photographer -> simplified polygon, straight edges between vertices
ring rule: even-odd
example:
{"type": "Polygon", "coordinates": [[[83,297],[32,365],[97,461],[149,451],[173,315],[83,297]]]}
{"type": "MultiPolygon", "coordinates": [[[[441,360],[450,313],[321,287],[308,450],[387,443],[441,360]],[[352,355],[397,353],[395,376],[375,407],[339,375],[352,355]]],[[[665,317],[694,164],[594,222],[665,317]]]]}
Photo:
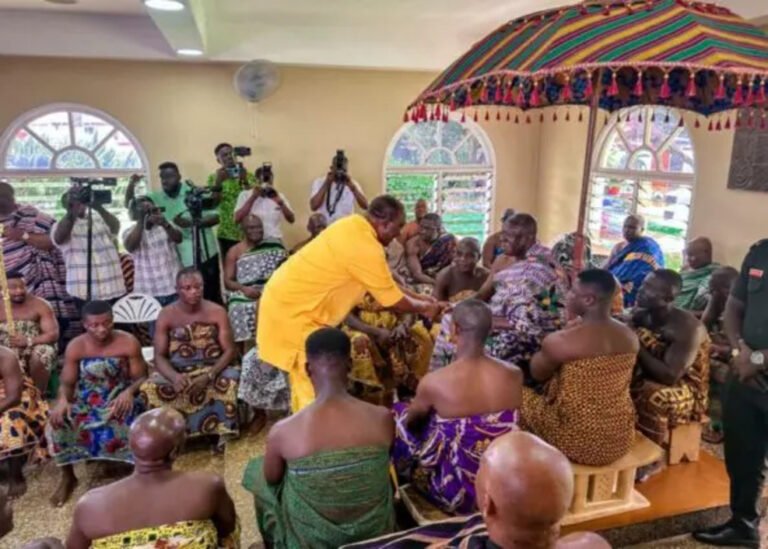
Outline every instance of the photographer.
{"type": "Polygon", "coordinates": [[[164,217],[162,208],[158,208],[148,196],[134,198],[130,208],[131,218],[136,222],[134,226],[124,237],[124,247],[133,256],[135,271],[134,292],[154,297],[163,307],[176,299],[176,275],[181,268],[177,246],[182,240],[182,233],[164,217]]]}
{"type": "MultiPolygon", "coordinates": [[[[186,267],[193,266],[194,260],[192,218],[188,210],[188,196],[195,191],[187,185],[182,185],[181,175],[178,166],[172,162],[165,162],[159,166],[162,191],[150,191],[147,195],[157,207],[165,209],[163,218],[169,220],[181,230],[182,240],[177,246],[182,266],[186,267]]],[[[222,304],[220,282],[219,252],[212,228],[219,223],[219,217],[214,210],[203,210],[200,222],[200,263],[199,268],[204,278],[204,296],[206,300],[222,304]]]]}
{"type": "Polygon", "coordinates": [[[213,193],[214,200],[218,207],[219,223],[217,235],[222,256],[226,256],[227,251],[241,240],[241,232],[239,226],[235,221],[236,202],[241,192],[251,188],[256,181],[241,162],[237,162],[237,157],[249,156],[251,152],[250,148],[244,147],[234,147],[227,143],[220,143],[214,150],[217,161],[220,165],[219,169],[208,177],[208,187],[213,193]]]}
{"type": "Polygon", "coordinates": [[[355,203],[363,210],[367,210],[368,202],[359,184],[348,175],[348,160],[343,150],[338,150],[333,160],[329,171],[326,177],[316,179],[312,185],[310,204],[311,211],[325,214],[329,224],[354,213],[355,203]]]}
{"type": "Polygon", "coordinates": [[[91,300],[113,301],[125,294],[126,289],[117,249],[114,240],[119,230],[119,220],[105,209],[104,205],[98,202],[93,202],[92,189],[88,186],[75,185],[62,196],[62,202],[67,211],[66,215],[52,227],[53,243],[62,253],[66,267],[66,290],[76,301],[79,310],[88,298],[87,275],[90,260],[92,276],[91,300]],[[90,259],[88,255],[88,226],[87,211],[90,203],[92,210],[92,251],[90,259]]]}
{"type": "Polygon", "coordinates": [[[290,224],[295,223],[295,215],[285,197],[274,189],[274,175],[270,164],[266,163],[256,170],[256,179],[259,183],[250,190],[243,191],[238,195],[235,211],[235,220],[239,225],[249,215],[254,215],[262,219],[265,240],[271,240],[282,241],[283,236],[280,225],[283,218],[290,224]]]}

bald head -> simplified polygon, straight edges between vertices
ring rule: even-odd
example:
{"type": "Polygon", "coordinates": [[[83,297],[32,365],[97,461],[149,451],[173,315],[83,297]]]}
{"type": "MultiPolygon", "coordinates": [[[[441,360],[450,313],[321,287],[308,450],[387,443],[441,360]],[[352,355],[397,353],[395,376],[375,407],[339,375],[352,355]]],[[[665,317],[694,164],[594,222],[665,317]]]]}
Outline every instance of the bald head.
{"type": "Polygon", "coordinates": [[[309,217],[308,222],[307,229],[310,234],[315,237],[327,227],[328,223],[326,216],[322,213],[314,213],[309,217]]]}
{"type": "Polygon", "coordinates": [[[692,240],[688,243],[685,249],[685,255],[687,264],[689,268],[694,270],[706,267],[712,263],[713,255],[713,248],[711,240],[704,237],[700,237],[692,240]]]}
{"type": "Polygon", "coordinates": [[[137,462],[163,462],[169,460],[172,454],[183,442],[185,437],[186,423],[184,417],[177,411],[171,408],[157,408],[141,414],[133,423],[130,430],[130,445],[137,462]]]}
{"type": "Polygon", "coordinates": [[[484,515],[491,540],[501,546],[508,546],[508,540],[517,540],[520,546],[536,546],[549,539],[553,545],[559,531],[559,524],[570,505],[573,493],[573,473],[568,459],[558,450],[530,433],[512,432],[496,439],[488,448],[483,455],[476,482],[478,506],[484,515]]]}
{"type": "Polygon", "coordinates": [[[632,214],[627,216],[623,225],[623,236],[626,241],[631,242],[638,239],[642,236],[646,226],[645,220],[643,216],[638,214],[632,214]]]}
{"type": "Polygon", "coordinates": [[[604,538],[597,534],[592,532],[579,532],[563,537],[557,542],[556,549],[611,549],[611,546],[604,538]]]}
{"type": "Polygon", "coordinates": [[[485,302],[475,299],[471,299],[460,302],[454,309],[452,317],[457,335],[470,338],[474,341],[479,342],[485,341],[490,333],[492,325],[492,314],[490,308],[485,302]]]}

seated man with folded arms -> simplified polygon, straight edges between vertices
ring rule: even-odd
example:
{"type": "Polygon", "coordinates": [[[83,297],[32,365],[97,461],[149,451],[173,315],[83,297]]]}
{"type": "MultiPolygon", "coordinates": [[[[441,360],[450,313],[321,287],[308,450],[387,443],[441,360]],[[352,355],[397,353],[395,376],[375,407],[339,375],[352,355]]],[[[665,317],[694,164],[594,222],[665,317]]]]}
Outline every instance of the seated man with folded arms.
{"type": "Polygon", "coordinates": [[[184,547],[196,548],[221,547],[228,549],[239,547],[239,534],[234,504],[226,489],[225,482],[219,475],[202,471],[175,471],[173,465],[183,446],[186,426],[184,417],[178,412],[169,408],[159,408],[145,413],[137,418],[130,429],[130,446],[136,461],[133,474],[122,480],[88,491],[77,503],[66,545],[68,549],[110,549],[116,547],[184,547]]]}
{"type": "Polygon", "coordinates": [[[141,387],[141,395],[149,409],[166,406],[176,409],[186,418],[188,437],[215,435],[215,451],[223,451],[227,436],[239,434],[237,396],[240,370],[235,364],[237,353],[226,310],[221,306],[203,298],[203,277],[193,266],[180,270],[176,278],[178,300],[163,308],[157,320],[154,342],[156,370],[141,387]]]}
{"type": "Polygon", "coordinates": [[[478,265],[480,258],[480,245],[476,238],[467,237],[460,240],[457,246],[453,264],[441,271],[436,278],[435,296],[439,301],[455,303],[472,296],[479,291],[489,276],[489,271],[483,267],[478,265]]]}
{"type": "Polygon", "coordinates": [[[19,359],[22,371],[34,381],[36,386],[42,394],[46,392],[50,375],[57,363],[57,344],[59,337],[59,326],[53,310],[48,302],[29,293],[24,279],[19,272],[9,272],[7,276],[7,287],[9,294],[15,334],[9,335],[9,327],[4,308],[0,306],[0,345],[6,346],[12,349],[19,359]]]}
{"type": "Polygon", "coordinates": [[[61,376],[58,400],[51,410],[49,439],[56,464],[61,468],[61,480],[50,500],[58,508],[68,500],[77,483],[73,467],[74,463],[89,460],[119,461],[132,464],[133,456],[128,445],[128,429],[142,408],[137,398],[138,388],[146,377],[147,371],[138,340],[128,333],[113,329],[112,307],[106,301],[91,301],[82,308],[82,320],[86,332],[72,340],[67,347],[61,376]]]}
{"type": "Polygon", "coordinates": [[[635,329],[641,344],[636,371],[631,390],[638,417],[638,428],[648,437],[659,445],[669,443],[669,430],[677,425],[700,421],[706,414],[708,406],[710,340],[702,322],[691,313],[676,307],[674,303],[682,284],[680,275],[674,271],[662,269],[649,274],[640,287],[637,297],[637,303],[631,314],[631,326],[635,329]]]}
{"type": "Polygon", "coordinates": [[[453,262],[457,241],[454,235],[444,232],[442,221],[439,215],[434,213],[428,213],[419,221],[419,232],[405,243],[406,267],[401,273],[405,278],[410,287],[421,293],[433,294],[437,274],[453,262]]]}
{"type": "Polygon", "coordinates": [[[408,479],[437,506],[449,513],[466,514],[476,510],[474,480],[483,450],[494,439],[517,428],[517,409],[521,406],[523,375],[519,368],[487,356],[483,345],[493,327],[490,307],[478,300],[465,300],[454,308],[451,339],[456,341],[456,361],[444,368],[428,374],[420,382],[414,400],[409,404],[399,403],[394,406],[397,434],[393,454],[393,460],[399,474],[408,479]]]}
{"type": "Polygon", "coordinates": [[[395,524],[392,490],[389,473],[389,452],[394,435],[393,420],[388,410],[353,398],[347,391],[347,373],[350,367],[350,340],[341,330],[322,327],[306,339],[307,370],[315,392],[315,400],[299,412],[277,423],[268,434],[265,456],[251,460],[245,471],[242,485],[254,495],[258,526],[267,547],[336,547],[392,532],[395,524]]]}
{"type": "Polygon", "coordinates": [[[591,466],[607,465],[624,456],[630,449],[634,440],[635,411],[629,388],[639,349],[638,338],[631,329],[611,317],[611,307],[617,284],[612,274],[606,270],[590,269],[579,273],[566,299],[566,311],[576,320],[564,329],[549,335],[543,340],[542,348],[531,360],[531,373],[534,380],[545,385],[541,392],[527,387],[523,389],[522,427],[557,447],[573,462],[591,466]]]}
{"type": "Polygon", "coordinates": [[[14,352],[6,347],[0,347],[0,464],[6,463],[8,472],[7,479],[7,493],[13,499],[26,493],[26,484],[23,474],[23,467],[31,455],[44,453],[44,430],[48,415],[48,405],[30,378],[24,375],[14,352]]]}
{"type": "Polygon", "coordinates": [[[424,549],[431,548],[566,549],[610,549],[610,545],[599,535],[592,533],[574,533],[559,539],[560,525],[571,503],[573,492],[573,473],[567,458],[557,449],[529,433],[513,432],[501,436],[491,443],[483,454],[475,483],[479,512],[473,515],[454,518],[357,544],[348,545],[344,549],[424,549]]]}

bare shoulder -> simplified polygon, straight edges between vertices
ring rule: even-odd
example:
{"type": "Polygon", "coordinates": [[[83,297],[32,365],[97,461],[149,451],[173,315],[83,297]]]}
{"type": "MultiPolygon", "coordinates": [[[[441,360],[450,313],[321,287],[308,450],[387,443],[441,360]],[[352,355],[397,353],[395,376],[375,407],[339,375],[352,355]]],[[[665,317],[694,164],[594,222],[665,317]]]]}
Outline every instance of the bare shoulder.
{"type": "Polygon", "coordinates": [[[418,247],[419,235],[413,236],[406,241],[405,246],[406,253],[413,253],[418,251],[418,247]]]}
{"type": "Polygon", "coordinates": [[[693,314],[685,310],[675,307],[672,311],[672,315],[670,319],[670,326],[674,335],[679,339],[688,339],[692,337],[698,337],[703,325],[700,320],[696,318],[693,314]]]}
{"type": "Polygon", "coordinates": [[[133,335],[127,332],[120,330],[116,330],[112,333],[114,333],[115,340],[115,344],[123,348],[129,349],[132,351],[141,352],[141,346],[139,340],[133,335]]]}
{"type": "Polygon", "coordinates": [[[53,314],[53,309],[50,303],[44,299],[39,297],[29,295],[32,299],[33,306],[34,310],[43,314],[53,314]]]}
{"type": "Polygon", "coordinates": [[[487,363],[495,368],[503,375],[517,381],[522,382],[524,375],[522,369],[512,363],[503,361],[492,357],[486,357],[487,363]]]}
{"type": "Polygon", "coordinates": [[[223,306],[213,302],[204,299],[203,304],[203,313],[207,315],[212,315],[219,319],[223,316],[223,317],[227,317],[227,313],[223,306]]]}
{"type": "Polygon", "coordinates": [[[454,272],[453,265],[449,265],[442,269],[438,274],[436,278],[436,284],[443,284],[447,283],[452,279],[454,272]]]}
{"type": "Polygon", "coordinates": [[[182,478],[185,484],[192,486],[197,486],[211,493],[216,493],[222,489],[226,489],[226,485],[223,477],[218,474],[206,471],[196,471],[184,472],[182,478]]]}
{"type": "Polygon", "coordinates": [[[85,348],[86,338],[86,334],[81,334],[72,339],[67,345],[65,351],[65,356],[76,357],[83,353],[83,350],[85,348]]]}
{"type": "Polygon", "coordinates": [[[629,352],[637,352],[640,348],[639,340],[634,330],[625,324],[615,319],[611,319],[611,326],[615,332],[625,339],[625,342],[629,352]]]}
{"type": "Polygon", "coordinates": [[[100,487],[94,488],[88,491],[77,501],[74,512],[75,516],[87,517],[92,520],[94,517],[98,518],[103,510],[110,507],[111,503],[111,495],[115,489],[122,483],[119,480],[118,482],[100,487]]]}

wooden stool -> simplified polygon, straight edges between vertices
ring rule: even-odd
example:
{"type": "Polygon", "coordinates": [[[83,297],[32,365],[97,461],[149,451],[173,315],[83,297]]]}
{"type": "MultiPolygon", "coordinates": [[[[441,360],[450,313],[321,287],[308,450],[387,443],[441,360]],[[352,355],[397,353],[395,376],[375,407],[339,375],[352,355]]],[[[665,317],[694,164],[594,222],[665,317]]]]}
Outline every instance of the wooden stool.
{"type": "Polygon", "coordinates": [[[698,461],[700,452],[702,431],[704,427],[710,421],[708,417],[704,417],[701,421],[678,425],[669,431],[668,456],[668,465],[674,465],[679,464],[684,461],[692,463],[698,461]]]}
{"type": "Polygon", "coordinates": [[[414,487],[409,484],[405,484],[400,487],[398,492],[400,497],[408,512],[416,523],[420,526],[422,526],[448,519],[454,517],[445,513],[430,502],[414,487]]]}
{"type": "Polygon", "coordinates": [[[568,513],[561,523],[563,525],[576,524],[598,518],[622,513],[633,510],[649,507],[650,503],[634,487],[637,468],[656,462],[663,457],[663,449],[639,433],[635,433],[635,441],[628,454],[610,465],[599,467],[593,467],[576,464],[572,464],[574,475],[574,496],[568,513]]]}

